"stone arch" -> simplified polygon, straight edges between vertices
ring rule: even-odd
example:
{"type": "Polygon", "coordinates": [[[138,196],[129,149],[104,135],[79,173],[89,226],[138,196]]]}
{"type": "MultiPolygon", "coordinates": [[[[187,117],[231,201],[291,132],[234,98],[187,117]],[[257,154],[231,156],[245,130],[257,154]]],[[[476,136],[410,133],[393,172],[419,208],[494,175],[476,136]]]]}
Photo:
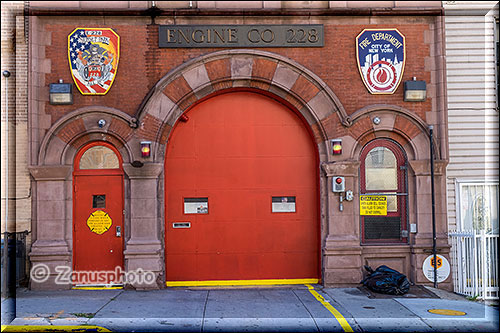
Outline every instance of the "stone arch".
{"type": "MultiPolygon", "coordinates": [[[[405,108],[399,106],[382,104],[368,106],[358,110],[349,117],[349,127],[345,129],[348,155],[350,159],[357,160],[361,150],[368,142],[374,139],[383,137],[392,139],[400,144],[405,150],[408,156],[408,159],[417,160],[427,159],[430,154],[428,125],[419,116],[405,108]],[[374,124],[373,120],[377,116],[380,120],[380,124],[374,124]]],[[[437,141],[434,141],[434,146],[437,147],[437,141]]],[[[436,152],[440,151],[435,148],[436,152]]]]}
{"type": "Polygon", "coordinates": [[[166,144],[171,130],[184,111],[202,99],[225,90],[239,88],[251,89],[278,98],[296,109],[308,123],[318,145],[318,150],[324,161],[328,159],[327,149],[328,137],[321,121],[336,113],[343,124],[348,127],[348,117],[344,108],[335,94],[317,75],[303,66],[283,56],[268,52],[256,50],[238,50],[213,52],[188,61],[167,74],[151,90],[138,112],[139,136],[152,141],[153,161],[163,163],[166,144]]]}
{"type": "Polygon", "coordinates": [[[47,132],[41,144],[38,157],[39,165],[72,165],[75,154],[82,146],[89,142],[98,140],[112,143],[119,151],[123,158],[124,163],[133,161],[133,152],[130,146],[129,142],[133,137],[134,118],[119,110],[106,107],[91,106],[78,109],[69,113],[57,121],[47,132]],[[98,120],[103,119],[107,122],[102,128],[98,126],[98,120]]]}

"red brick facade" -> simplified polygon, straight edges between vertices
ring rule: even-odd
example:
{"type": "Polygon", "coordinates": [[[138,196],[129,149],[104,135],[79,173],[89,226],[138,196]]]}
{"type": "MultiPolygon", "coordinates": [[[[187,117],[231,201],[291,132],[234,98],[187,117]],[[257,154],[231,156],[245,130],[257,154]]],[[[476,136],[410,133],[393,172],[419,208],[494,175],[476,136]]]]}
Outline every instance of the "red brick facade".
{"type": "MultiPolygon", "coordinates": [[[[44,136],[38,141],[32,140],[36,151],[32,171],[35,182],[56,182],[55,186],[67,186],[71,181],[70,172],[76,152],[87,143],[98,140],[108,141],[121,152],[125,174],[125,203],[132,213],[126,217],[127,246],[124,255],[126,269],[149,269],[158,275],[158,287],[164,286],[163,238],[164,214],[163,175],[162,170],[170,134],[183,113],[198,102],[227,91],[241,89],[254,91],[271,97],[285,104],[299,114],[316,142],[321,173],[318,180],[320,191],[321,238],[323,257],[322,271],[323,283],[327,285],[356,285],[362,277],[362,266],[385,259],[391,261],[415,283],[429,283],[423,276],[420,262],[431,245],[429,209],[430,196],[424,185],[429,182],[428,125],[434,125],[438,138],[435,142],[440,171],[446,163],[446,119],[441,18],[435,15],[391,15],[384,16],[344,16],[327,15],[310,18],[301,15],[276,18],[281,24],[312,23],[324,25],[325,47],[311,48],[276,48],[254,49],[187,48],[171,49],[158,47],[158,24],[171,24],[171,17],[157,17],[152,25],[150,17],[88,17],[76,15],[70,18],[41,16],[32,18],[33,28],[40,37],[31,41],[31,52],[40,54],[34,60],[38,81],[33,83],[38,112],[44,114],[34,119],[44,136]],[[408,191],[413,194],[409,200],[409,223],[419,223],[419,232],[410,236],[408,244],[392,246],[367,246],[360,244],[359,207],[356,200],[346,204],[343,213],[337,212],[338,196],[330,191],[331,176],[344,175],[348,186],[357,198],[359,191],[359,166],[360,152],[366,144],[376,138],[387,138],[396,141],[405,151],[410,166],[408,191]],[[44,93],[49,84],[62,79],[66,82],[73,82],[69,68],[67,37],[77,27],[112,28],[120,37],[120,56],[116,78],[109,92],[103,96],[83,96],[76,90],[73,105],[51,105],[44,93]],[[406,63],[401,83],[395,93],[390,95],[370,94],[363,83],[356,59],[356,36],[366,28],[374,29],[397,28],[406,38],[406,63]],[[403,101],[403,82],[413,77],[427,82],[427,101],[417,103],[403,101]],[[343,152],[341,156],[333,156],[330,151],[330,139],[343,138],[343,152]],[[146,219],[134,217],[142,200],[154,206],[146,219]],[[152,154],[150,158],[141,158],[139,143],[143,140],[152,141],[152,154]],[[144,163],[142,168],[131,167],[134,161],[144,163]],[[96,125],[100,118],[107,124],[101,128],[96,125]],[[373,122],[374,116],[383,119],[379,125],[373,122]],[[45,172],[57,174],[51,178],[45,172]]],[[[71,234],[62,231],[54,237],[66,243],[57,248],[58,264],[71,265],[71,234]]],[[[180,19],[185,24],[221,24],[216,18],[188,15],[180,19]]],[[[247,17],[234,15],[228,18],[228,22],[239,23],[244,18],[246,24],[270,24],[266,16],[247,17]]],[[[436,175],[440,187],[437,203],[439,212],[445,211],[444,170],[436,175]]],[[[447,254],[446,223],[445,214],[440,219],[438,227],[440,249],[447,254]]],[[[33,261],[47,261],[44,246],[54,239],[45,240],[32,253],[33,261]]],[[[63,220],[71,226],[71,215],[68,211],[63,220]]],[[[71,203],[71,192],[60,200],[71,203]]],[[[38,224],[44,221],[43,208],[38,216],[38,224]]]]}
{"type": "MultiPolygon", "coordinates": [[[[52,71],[45,78],[46,84],[53,83],[62,78],[66,82],[73,82],[69,70],[67,51],[67,37],[76,27],[85,26],[112,28],[121,38],[121,47],[118,74],[111,90],[104,96],[86,96],[75,94],[75,103],[71,106],[51,106],[47,104],[47,112],[51,114],[53,124],[65,113],[78,108],[96,104],[119,109],[134,116],[148,91],[168,72],[190,59],[222,49],[158,49],[158,25],[137,26],[120,23],[113,25],[86,24],[84,20],[80,19],[81,23],[70,25],[63,24],[59,25],[47,24],[44,29],[51,39],[52,45],[46,48],[46,59],[50,59],[52,71]]],[[[334,22],[325,24],[325,48],[265,48],[266,51],[282,55],[294,60],[318,75],[335,93],[349,115],[368,105],[377,104],[390,104],[407,108],[425,120],[425,112],[431,108],[432,97],[421,103],[413,103],[403,102],[403,89],[398,89],[394,95],[371,95],[364,86],[359,73],[355,56],[355,38],[367,25],[338,25],[334,22]]],[[[426,60],[431,57],[429,42],[425,42],[424,36],[432,32],[433,18],[423,17],[418,25],[403,18],[388,18],[392,24],[369,25],[370,29],[396,27],[406,37],[407,59],[402,81],[410,80],[413,76],[430,83],[431,70],[425,66],[426,60]]],[[[230,76],[229,63],[216,60],[205,65],[211,81],[230,76]]],[[[263,64],[260,59],[253,69],[252,76],[264,80],[271,80],[277,63],[268,62],[263,64]]],[[[165,94],[176,103],[190,87],[179,77],[171,86],[167,86],[165,94]]],[[[300,80],[292,90],[304,96],[305,100],[315,95],[316,90],[305,87],[300,80]]]]}

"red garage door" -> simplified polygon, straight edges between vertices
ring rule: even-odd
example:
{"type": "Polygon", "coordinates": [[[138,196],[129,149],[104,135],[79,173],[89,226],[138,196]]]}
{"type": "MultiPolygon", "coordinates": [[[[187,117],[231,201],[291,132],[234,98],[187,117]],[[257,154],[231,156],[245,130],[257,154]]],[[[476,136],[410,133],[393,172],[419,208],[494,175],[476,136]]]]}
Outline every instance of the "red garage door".
{"type": "Polygon", "coordinates": [[[187,112],[188,122],[178,122],[168,143],[165,166],[166,214],[166,275],[167,285],[175,285],[179,281],[298,279],[318,279],[320,270],[318,202],[318,159],[314,142],[301,119],[293,112],[282,104],[268,97],[250,92],[233,92],[213,97],[198,104],[187,112]]]}

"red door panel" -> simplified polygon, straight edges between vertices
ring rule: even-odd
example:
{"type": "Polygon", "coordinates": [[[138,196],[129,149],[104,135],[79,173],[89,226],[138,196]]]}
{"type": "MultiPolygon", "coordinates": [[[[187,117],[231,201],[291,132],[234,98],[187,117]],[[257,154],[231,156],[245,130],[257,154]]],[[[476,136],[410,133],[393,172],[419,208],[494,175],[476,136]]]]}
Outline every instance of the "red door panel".
{"type": "MultiPolygon", "coordinates": [[[[94,272],[73,283],[77,284],[98,284],[121,283],[119,276],[111,274],[103,275],[95,272],[114,272],[118,269],[123,269],[123,176],[119,170],[83,170],[74,174],[74,190],[73,253],[73,270],[79,272],[83,271],[94,272]],[[92,220],[88,223],[89,217],[98,215],[100,211],[112,222],[106,232],[95,227],[92,220]],[[93,199],[95,195],[104,196],[104,202],[97,208],[93,199]],[[117,228],[120,228],[120,235],[117,235],[117,228]]],[[[76,273],[75,277],[80,276],[76,273]]]]}
{"type": "Polygon", "coordinates": [[[178,123],[174,129],[168,144],[165,165],[166,217],[166,281],[238,280],[257,279],[295,279],[319,277],[319,237],[317,172],[318,166],[315,144],[301,119],[285,106],[270,98],[252,92],[234,92],[214,97],[202,102],[188,111],[189,121],[178,123]],[[272,213],[272,196],[296,196],[296,212],[272,213]],[[184,214],[184,198],[208,197],[208,214],[184,214]],[[171,226],[175,222],[190,222],[192,227],[185,229],[176,229],[171,226]]]}

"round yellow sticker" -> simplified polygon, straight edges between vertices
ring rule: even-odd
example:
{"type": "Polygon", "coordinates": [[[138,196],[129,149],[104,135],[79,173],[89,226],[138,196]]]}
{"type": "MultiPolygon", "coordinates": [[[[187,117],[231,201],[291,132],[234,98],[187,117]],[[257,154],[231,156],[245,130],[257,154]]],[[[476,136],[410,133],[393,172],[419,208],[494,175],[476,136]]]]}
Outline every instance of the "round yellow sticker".
{"type": "Polygon", "coordinates": [[[106,212],[99,210],[98,210],[92,213],[91,214],[87,221],[87,224],[91,231],[95,233],[100,235],[107,231],[111,226],[112,224],[112,220],[106,212]]]}

